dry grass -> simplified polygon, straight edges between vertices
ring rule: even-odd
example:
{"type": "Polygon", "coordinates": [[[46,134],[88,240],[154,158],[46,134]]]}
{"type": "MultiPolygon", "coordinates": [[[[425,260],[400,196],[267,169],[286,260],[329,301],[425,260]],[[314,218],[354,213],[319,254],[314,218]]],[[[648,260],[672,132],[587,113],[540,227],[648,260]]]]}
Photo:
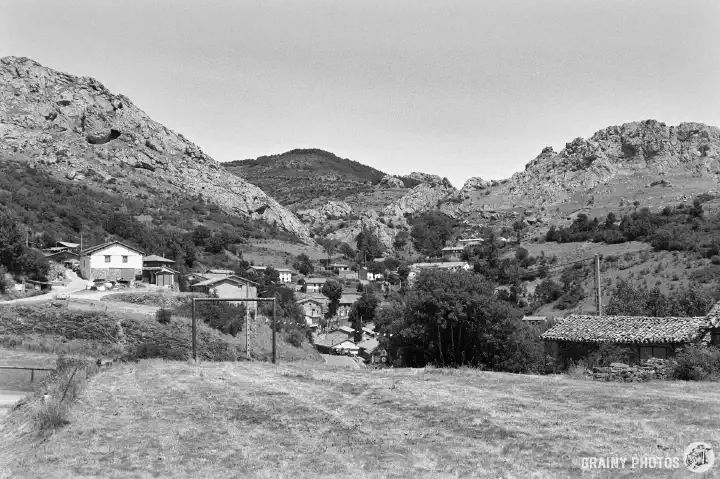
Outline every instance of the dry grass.
{"type": "MultiPolygon", "coordinates": [[[[469,477],[580,477],[581,456],[643,455],[678,456],[690,441],[720,442],[720,394],[714,384],[667,382],[621,384],[578,381],[562,377],[538,377],[460,370],[344,370],[296,364],[278,366],[258,363],[206,364],[166,363],[156,360],[110,370],[94,378],[69,417],[71,423],[44,443],[22,448],[16,444],[0,443],[0,449],[9,448],[15,453],[7,470],[9,476],[58,477],[96,476],[109,477],[469,477]]],[[[626,469],[613,471],[613,476],[683,477],[683,471],[642,471],[626,469]]],[[[11,415],[6,422],[17,427],[19,419],[11,415]]]]}

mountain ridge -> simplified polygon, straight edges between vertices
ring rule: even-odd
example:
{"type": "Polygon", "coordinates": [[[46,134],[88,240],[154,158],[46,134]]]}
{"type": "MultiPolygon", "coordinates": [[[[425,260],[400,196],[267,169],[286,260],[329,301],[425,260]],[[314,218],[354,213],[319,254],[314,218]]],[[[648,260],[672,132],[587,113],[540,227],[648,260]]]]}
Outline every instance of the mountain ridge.
{"type": "Polygon", "coordinates": [[[0,147],[14,154],[21,154],[28,163],[38,165],[69,181],[84,181],[100,188],[118,185],[129,189],[132,182],[150,181],[155,189],[170,194],[189,196],[199,195],[229,213],[253,219],[261,219],[293,234],[304,243],[312,243],[308,228],[291,213],[257,187],[238,177],[225,175],[222,166],[182,135],[153,120],[126,96],[112,93],[99,81],[91,77],[81,77],[53,70],[25,57],[3,57],[0,61],[0,147]]]}

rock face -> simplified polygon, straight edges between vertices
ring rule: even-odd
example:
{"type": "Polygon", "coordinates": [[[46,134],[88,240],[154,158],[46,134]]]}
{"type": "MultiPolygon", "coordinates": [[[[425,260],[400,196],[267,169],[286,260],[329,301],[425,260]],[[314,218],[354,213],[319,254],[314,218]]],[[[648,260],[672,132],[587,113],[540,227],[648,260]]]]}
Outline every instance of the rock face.
{"type": "Polygon", "coordinates": [[[660,176],[673,172],[687,173],[699,177],[720,179],[720,128],[697,123],[683,123],[677,126],[670,126],[654,120],[645,120],[606,128],[597,132],[589,139],[578,138],[568,143],[562,151],[558,153],[548,146],[536,158],[526,165],[525,171],[515,174],[500,188],[499,193],[537,205],[562,202],[578,191],[587,191],[598,186],[612,183],[624,177],[641,172],[660,176]]]}
{"type": "Polygon", "coordinates": [[[384,213],[390,216],[402,217],[406,214],[412,214],[419,213],[434,209],[438,207],[440,203],[448,198],[456,192],[455,188],[446,180],[441,179],[436,183],[423,183],[415,187],[398,200],[385,208],[384,213]]]}
{"type": "Polygon", "coordinates": [[[395,234],[395,230],[391,228],[379,220],[377,213],[371,210],[363,214],[356,222],[329,235],[328,238],[342,241],[351,245],[355,244],[357,235],[364,229],[367,229],[376,235],[387,251],[392,251],[395,234]]]}
{"type": "Polygon", "coordinates": [[[113,94],[95,79],[75,76],[55,71],[26,58],[7,57],[0,59],[0,147],[50,171],[61,177],[75,181],[84,181],[97,186],[110,184],[127,185],[133,182],[151,182],[156,191],[187,196],[201,196],[229,213],[266,221],[294,234],[303,242],[312,243],[308,229],[291,213],[257,187],[235,176],[227,174],[217,161],[206,155],[200,148],[183,137],[151,119],[125,96],[113,94]]]}
{"type": "Polygon", "coordinates": [[[327,219],[332,218],[344,218],[350,215],[353,211],[350,205],[341,201],[328,201],[326,204],[319,208],[315,209],[316,208],[297,211],[297,214],[303,221],[312,223],[319,222],[323,222],[327,219]]]}
{"type": "Polygon", "coordinates": [[[475,191],[484,190],[491,186],[491,182],[484,180],[479,177],[472,177],[467,180],[461,189],[459,193],[467,193],[475,191]]]}
{"type": "Polygon", "coordinates": [[[380,188],[404,188],[404,184],[401,179],[391,175],[385,175],[381,180],[377,186],[380,188]]]}

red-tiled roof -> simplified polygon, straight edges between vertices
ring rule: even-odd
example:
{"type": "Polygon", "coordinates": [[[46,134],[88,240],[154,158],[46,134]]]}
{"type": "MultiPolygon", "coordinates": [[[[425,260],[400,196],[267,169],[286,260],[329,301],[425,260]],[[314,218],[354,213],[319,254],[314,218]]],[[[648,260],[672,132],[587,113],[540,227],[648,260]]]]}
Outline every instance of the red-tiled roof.
{"type": "Polygon", "coordinates": [[[576,342],[604,342],[627,343],[682,343],[694,340],[707,325],[707,317],[647,317],[570,315],[541,335],[541,339],[576,342]]]}

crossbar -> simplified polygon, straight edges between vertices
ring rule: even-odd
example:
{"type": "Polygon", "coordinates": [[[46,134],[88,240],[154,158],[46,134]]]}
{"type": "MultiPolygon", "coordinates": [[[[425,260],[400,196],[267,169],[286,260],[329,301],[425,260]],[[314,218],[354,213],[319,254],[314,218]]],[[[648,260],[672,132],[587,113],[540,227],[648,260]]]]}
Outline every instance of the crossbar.
{"type": "Polygon", "coordinates": [[[31,375],[30,382],[34,382],[34,373],[36,370],[39,371],[55,371],[55,369],[51,368],[26,367],[6,366],[0,366],[0,369],[13,370],[29,370],[31,371],[31,375]]]}

